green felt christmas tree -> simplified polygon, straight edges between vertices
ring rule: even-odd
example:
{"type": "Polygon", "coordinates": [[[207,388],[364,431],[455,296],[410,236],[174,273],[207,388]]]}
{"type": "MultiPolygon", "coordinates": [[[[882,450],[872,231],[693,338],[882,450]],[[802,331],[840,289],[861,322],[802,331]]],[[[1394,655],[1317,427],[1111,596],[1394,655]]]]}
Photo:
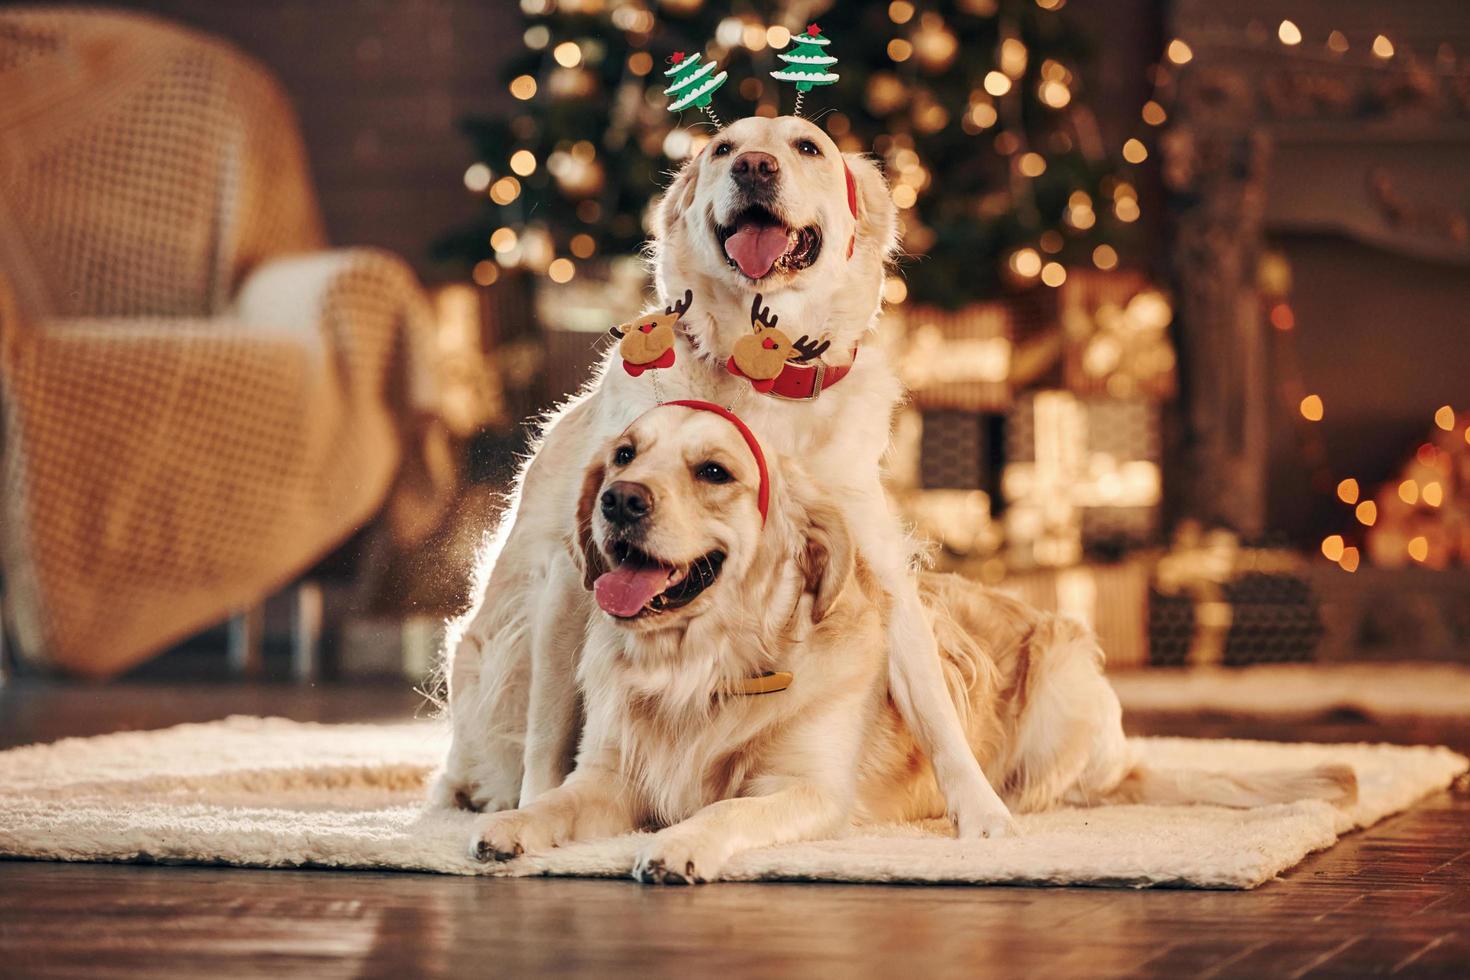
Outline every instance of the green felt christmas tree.
{"type": "Polygon", "coordinates": [[[663,74],[673,79],[672,84],[662,93],[672,99],[668,107],[670,112],[678,112],[691,106],[709,113],[713,94],[724,84],[727,78],[727,72],[713,73],[718,65],[713,61],[702,61],[700,53],[686,55],[682,52],[675,52],[670,59],[671,66],[663,74]]]}
{"type": "Polygon", "coordinates": [[[794,82],[798,93],[806,93],[816,87],[834,84],[840,77],[829,69],[838,61],[825,50],[831,41],[824,36],[816,22],[808,25],[804,33],[792,36],[792,50],[777,55],[788,66],[771,72],[771,77],[781,81],[794,82]]]}

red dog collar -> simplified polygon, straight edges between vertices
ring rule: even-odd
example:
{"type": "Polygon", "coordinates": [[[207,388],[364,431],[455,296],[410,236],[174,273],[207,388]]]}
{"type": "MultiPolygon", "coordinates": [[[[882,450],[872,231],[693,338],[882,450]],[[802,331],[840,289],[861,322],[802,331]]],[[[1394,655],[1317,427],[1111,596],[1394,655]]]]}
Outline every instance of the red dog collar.
{"type": "Polygon", "coordinates": [[[769,477],[766,459],[759,443],[754,434],[744,422],[732,412],[714,403],[700,400],[676,400],[660,404],[710,412],[723,418],[734,426],[743,437],[755,460],[758,468],[759,482],[757,503],[764,527],[768,512],[770,489],[769,477]]]}
{"type": "Polygon", "coordinates": [[[850,372],[859,348],[853,347],[852,360],[846,365],[831,367],[820,361],[811,366],[801,366],[788,363],[776,378],[767,394],[787,400],[814,401],[823,391],[839,382],[850,372]]]}

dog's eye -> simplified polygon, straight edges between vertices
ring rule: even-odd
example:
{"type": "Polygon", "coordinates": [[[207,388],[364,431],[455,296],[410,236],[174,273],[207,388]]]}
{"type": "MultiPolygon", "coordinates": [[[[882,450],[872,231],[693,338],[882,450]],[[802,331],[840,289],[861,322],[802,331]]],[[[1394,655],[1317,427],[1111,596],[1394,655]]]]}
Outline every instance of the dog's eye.
{"type": "Polygon", "coordinates": [[[801,154],[811,156],[821,156],[822,152],[820,148],[814,141],[807,139],[801,139],[796,142],[795,147],[801,154]]]}
{"type": "Polygon", "coordinates": [[[731,482],[734,478],[726,469],[714,462],[707,462],[700,465],[696,470],[696,477],[701,481],[714,484],[723,484],[731,482]]]}
{"type": "Polygon", "coordinates": [[[721,142],[714,147],[713,154],[716,157],[722,157],[728,155],[732,149],[732,145],[728,142],[721,142]]]}
{"type": "Polygon", "coordinates": [[[630,445],[623,445],[616,449],[614,455],[614,461],[616,465],[625,466],[629,464],[634,460],[636,453],[635,449],[630,445]]]}

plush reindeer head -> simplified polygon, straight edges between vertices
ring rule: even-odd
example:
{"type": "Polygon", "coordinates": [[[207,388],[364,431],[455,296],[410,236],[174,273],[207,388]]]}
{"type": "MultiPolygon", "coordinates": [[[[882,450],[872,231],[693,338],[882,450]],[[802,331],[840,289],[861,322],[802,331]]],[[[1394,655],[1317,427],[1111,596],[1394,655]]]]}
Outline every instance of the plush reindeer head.
{"type": "Polygon", "coordinates": [[[753,332],[737,340],[727,366],[731,372],[748,378],[757,390],[768,392],[788,362],[802,363],[819,358],[830,346],[830,340],[817,344],[804,334],[794,342],[778,326],[779,316],[771,314],[769,308],[763,305],[763,296],[757,293],[752,303],[751,314],[753,332]]]}
{"type": "Polygon", "coordinates": [[[610,331],[613,336],[620,339],[619,350],[626,371],[636,378],[646,370],[671,367],[674,361],[675,326],[692,305],[693,299],[692,291],[686,290],[683,299],[665,308],[664,313],[645,316],[614,328],[610,331]]]}

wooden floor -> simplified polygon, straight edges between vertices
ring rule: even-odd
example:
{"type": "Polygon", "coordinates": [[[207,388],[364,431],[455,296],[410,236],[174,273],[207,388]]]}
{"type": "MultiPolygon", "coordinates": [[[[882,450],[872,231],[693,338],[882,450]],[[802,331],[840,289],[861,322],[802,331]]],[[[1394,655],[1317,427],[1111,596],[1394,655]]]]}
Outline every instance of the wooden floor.
{"type": "MultiPolygon", "coordinates": [[[[0,862],[0,977],[106,977],[558,975],[724,977],[773,975],[942,977],[1233,976],[1470,976],[1470,793],[1446,793],[1310,859],[1282,879],[1251,892],[753,884],[658,888],[617,881],[467,879],[414,874],[179,868],[0,862]]],[[[0,745],[248,712],[322,720],[395,717],[414,710],[411,695],[395,690],[115,687],[100,689],[15,685],[0,689],[0,745]]],[[[1470,723],[1383,729],[1347,718],[1287,727],[1152,716],[1131,721],[1132,731],[1344,740],[1439,741],[1470,750],[1470,723]]]]}

